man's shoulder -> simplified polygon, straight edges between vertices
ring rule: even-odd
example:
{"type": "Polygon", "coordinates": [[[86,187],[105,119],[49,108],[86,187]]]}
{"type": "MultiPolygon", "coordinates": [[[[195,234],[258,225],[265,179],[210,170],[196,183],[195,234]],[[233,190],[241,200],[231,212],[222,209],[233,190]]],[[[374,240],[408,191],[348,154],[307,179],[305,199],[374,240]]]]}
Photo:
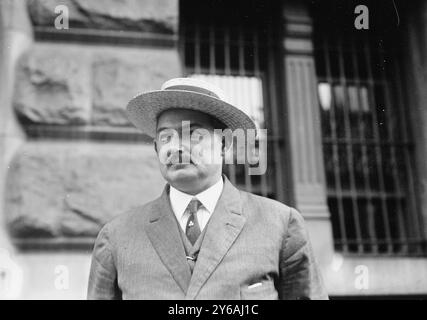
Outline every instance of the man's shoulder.
{"type": "Polygon", "coordinates": [[[144,204],[132,207],[123,212],[120,213],[106,223],[103,228],[108,229],[109,233],[113,233],[128,232],[134,228],[140,228],[145,226],[149,221],[150,214],[153,212],[156,203],[160,199],[156,199],[151,201],[144,204]]]}
{"type": "Polygon", "coordinates": [[[296,209],[281,202],[276,200],[251,193],[240,190],[243,209],[251,219],[251,221],[259,225],[267,226],[270,228],[278,228],[278,230],[288,230],[292,225],[295,230],[300,230],[305,228],[305,220],[301,213],[296,209]]]}
{"type": "Polygon", "coordinates": [[[255,210],[262,214],[271,215],[277,215],[283,218],[283,217],[288,218],[293,214],[300,215],[298,211],[294,208],[287,205],[277,200],[262,196],[252,193],[241,190],[239,190],[241,197],[243,206],[250,210],[255,210]]]}

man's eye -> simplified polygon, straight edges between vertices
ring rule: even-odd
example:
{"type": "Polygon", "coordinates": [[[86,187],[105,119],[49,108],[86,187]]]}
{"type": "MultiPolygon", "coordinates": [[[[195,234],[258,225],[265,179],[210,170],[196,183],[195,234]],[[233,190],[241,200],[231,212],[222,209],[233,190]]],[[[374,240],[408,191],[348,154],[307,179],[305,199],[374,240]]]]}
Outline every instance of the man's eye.
{"type": "Polygon", "coordinates": [[[171,135],[161,135],[159,138],[160,142],[162,143],[166,143],[170,141],[171,137],[171,135]]]}
{"type": "Polygon", "coordinates": [[[198,143],[203,140],[203,135],[199,133],[195,132],[194,131],[191,135],[191,142],[194,143],[198,143]]]}

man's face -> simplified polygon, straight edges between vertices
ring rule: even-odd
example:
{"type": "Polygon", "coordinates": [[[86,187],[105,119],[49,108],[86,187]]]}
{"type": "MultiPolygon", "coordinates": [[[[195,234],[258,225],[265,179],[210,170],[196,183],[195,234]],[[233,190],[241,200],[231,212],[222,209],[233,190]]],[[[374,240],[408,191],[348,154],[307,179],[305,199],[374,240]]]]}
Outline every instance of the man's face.
{"type": "Polygon", "coordinates": [[[158,118],[155,142],[155,148],[158,156],[161,172],[164,178],[173,186],[183,191],[188,191],[192,188],[202,187],[209,184],[221,176],[222,164],[222,141],[221,136],[214,134],[214,126],[214,120],[208,115],[198,111],[183,109],[175,109],[163,112],[158,118]]]}

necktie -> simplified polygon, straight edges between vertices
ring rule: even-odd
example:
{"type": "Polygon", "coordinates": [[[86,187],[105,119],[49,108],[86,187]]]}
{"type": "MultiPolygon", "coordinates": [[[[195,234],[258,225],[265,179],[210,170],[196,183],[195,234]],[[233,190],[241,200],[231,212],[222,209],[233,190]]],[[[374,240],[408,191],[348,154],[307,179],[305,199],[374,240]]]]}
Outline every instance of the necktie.
{"type": "Polygon", "coordinates": [[[201,232],[197,217],[197,212],[198,210],[201,205],[200,201],[196,198],[193,198],[188,205],[186,210],[188,210],[189,214],[189,218],[186,225],[186,228],[185,232],[188,238],[192,245],[195,243],[201,233],[201,232]]]}

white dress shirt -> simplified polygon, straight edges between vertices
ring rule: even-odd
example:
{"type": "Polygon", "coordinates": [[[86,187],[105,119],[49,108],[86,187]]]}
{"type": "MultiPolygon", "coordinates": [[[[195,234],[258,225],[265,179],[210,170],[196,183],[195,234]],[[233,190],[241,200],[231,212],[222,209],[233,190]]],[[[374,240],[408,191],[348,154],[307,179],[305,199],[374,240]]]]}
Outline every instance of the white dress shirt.
{"type": "Polygon", "coordinates": [[[189,218],[189,213],[186,209],[191,200],[195,197],[200,201],[202,205],[197,212],[197,217],[201,232],[208,222],[215,208],[223,189],[223,181],[222,177],[213,185],[200,193],[193,196],[186,193],[180,191],[172,186],[170,186],[170,191],[169,195],[172,209],[180,225],[184,232],[185,232],[187,222],[189,218]]]}

